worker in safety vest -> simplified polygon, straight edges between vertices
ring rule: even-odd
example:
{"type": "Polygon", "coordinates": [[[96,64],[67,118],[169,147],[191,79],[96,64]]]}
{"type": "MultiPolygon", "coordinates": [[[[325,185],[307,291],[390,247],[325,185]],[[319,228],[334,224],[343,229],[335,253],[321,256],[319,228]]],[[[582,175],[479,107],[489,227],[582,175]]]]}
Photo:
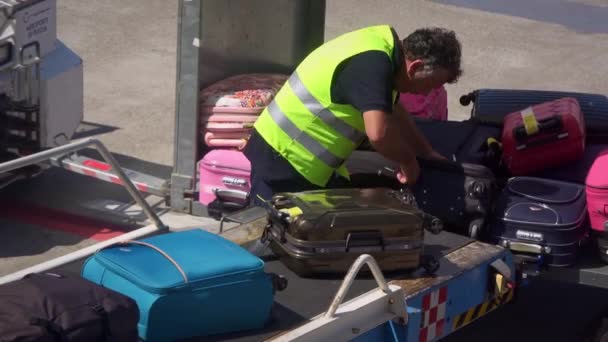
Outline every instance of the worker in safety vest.
{"type": "Polygon", "coordinates": [[[309,54],[300,64],[255,123],[244,153],[251,162],[251,198],[254,204],[260,204],[259,198],[269,200],[276,192],[309,190],[326,188],[349,187],[348,174],[343,165],[344,161],[367,137],[374,149],[389,159],[401,165],[401,170],[396,174],[400,182],[411,184],[416,183],[420,170],[416,158],[442,158],[417,129],[410,115],[399,105],[398,92],[425,94],[447,83],[455,83],[461,74],[461,46],[454,32],[438,28],[417,29],[402,41],[389,25],[380,25],[349,32],[325,43],[309,54]]]}

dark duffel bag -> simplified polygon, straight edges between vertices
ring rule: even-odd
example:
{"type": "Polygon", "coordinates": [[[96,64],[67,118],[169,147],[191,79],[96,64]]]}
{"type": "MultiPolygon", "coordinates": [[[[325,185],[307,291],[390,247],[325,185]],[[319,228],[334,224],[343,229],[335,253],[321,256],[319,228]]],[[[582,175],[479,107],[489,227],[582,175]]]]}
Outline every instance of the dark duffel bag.
{"type": "Polygon", "coordinates": [[[583,113],[586,126],[586,136],[588,141],[598,143],[608,143],[608,96],[600,94],[543,90],[517,89],[483,89],[476,90],[461,97],[460,101],[462,105],[466,106],[473,102],[471,113],[471,118],[482,123],[501,126],[504,118],[507,114],[518,111],[530,106],[566,97],[573,97],[577,100],[583,113]]]}
{"type": "Polygon", "coordinates": [[[40,274],[31,274],[17,281],[0,286],[0,342],[65,342],[138,341],[137,324],[139,320],[139,310],[134,300],[118,293],[102,287],[82,278],[52,273],[42,273],[40,274]]]}

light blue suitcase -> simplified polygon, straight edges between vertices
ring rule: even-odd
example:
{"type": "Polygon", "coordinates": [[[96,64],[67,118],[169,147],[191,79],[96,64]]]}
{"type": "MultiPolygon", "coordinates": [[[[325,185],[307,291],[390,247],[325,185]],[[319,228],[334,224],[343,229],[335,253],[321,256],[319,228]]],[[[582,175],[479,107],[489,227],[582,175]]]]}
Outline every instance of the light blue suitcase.
{"type": "Polygon", "coordinates": [[[133,298],[137,303],[140,311],[139,332],[140,338],[146,341],[173,341],[179,339],[260,328],[268,321],[274,299],[274,288],[282,289],[286,284],[273,274],[264,273],[264,262],[240,246],[217,235],[197,229],[154,236],[126,244],[114,245],[100,251],[88,258],[83,266],[82,274],[84,278],[133,298]]]}

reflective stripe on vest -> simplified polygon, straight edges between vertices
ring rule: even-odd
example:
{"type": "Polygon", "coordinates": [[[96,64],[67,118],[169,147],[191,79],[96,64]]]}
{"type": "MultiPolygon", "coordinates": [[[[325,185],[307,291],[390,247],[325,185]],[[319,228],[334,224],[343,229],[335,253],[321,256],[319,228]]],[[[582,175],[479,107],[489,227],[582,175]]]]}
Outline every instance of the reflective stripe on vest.
{"type": "MultiPolygon", "coordinates": [[[[365,134],[338,118],[327,108],[322,105],[308,90],[301,81],[297,73],[295,71],[288,80],[293,92],[306,108],[310,112],[318,117],[325,123],[350,140],[355,145],[359,144],[364,138],[365,134]]],[[[275,101],[272,101],[267,108],[270,115],[275,123],[288,135],[303,146],[316,157],[332,168],[337,168],[345,161],[336,156],[305,132],[301,131],[284,113],[275,101]]]]}
{"type": "Polygon", "coordinates": [[[338,118],[327,108],[322,105],[307,89],[300,79],[296,70],[288,80],[293,92],[310,112],[317,116],[329,126],[335,129],[339,133],[350,140],[355,145],[359,144],[366,135],[362,132],[358,131],[358,130],[342,120],[338,118]]]}
{"type": "Polygon", "coordinates": [[[318,142],[307,134],[299,129],[284,113],[274,100],[267,106],[267,110],[274,122],[288,135],[303,146],[316,157],[332,168],[336,168],[342,164],[343,160],[335,156],[318,142]]]}

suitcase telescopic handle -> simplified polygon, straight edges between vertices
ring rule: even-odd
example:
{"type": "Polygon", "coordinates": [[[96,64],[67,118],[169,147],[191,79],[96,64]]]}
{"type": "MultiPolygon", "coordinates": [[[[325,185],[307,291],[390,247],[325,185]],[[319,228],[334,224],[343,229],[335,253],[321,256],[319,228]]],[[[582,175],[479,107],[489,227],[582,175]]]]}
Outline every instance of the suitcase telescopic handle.
{"type": "Polygon", "coordinates": [[[381,246],[384,250],[384,239],[382,233],[379,231],[357,231],[353,232],[349,232],[346,237],[345,250],[347,252],[353,247],[360,247],[381,246]]]}

